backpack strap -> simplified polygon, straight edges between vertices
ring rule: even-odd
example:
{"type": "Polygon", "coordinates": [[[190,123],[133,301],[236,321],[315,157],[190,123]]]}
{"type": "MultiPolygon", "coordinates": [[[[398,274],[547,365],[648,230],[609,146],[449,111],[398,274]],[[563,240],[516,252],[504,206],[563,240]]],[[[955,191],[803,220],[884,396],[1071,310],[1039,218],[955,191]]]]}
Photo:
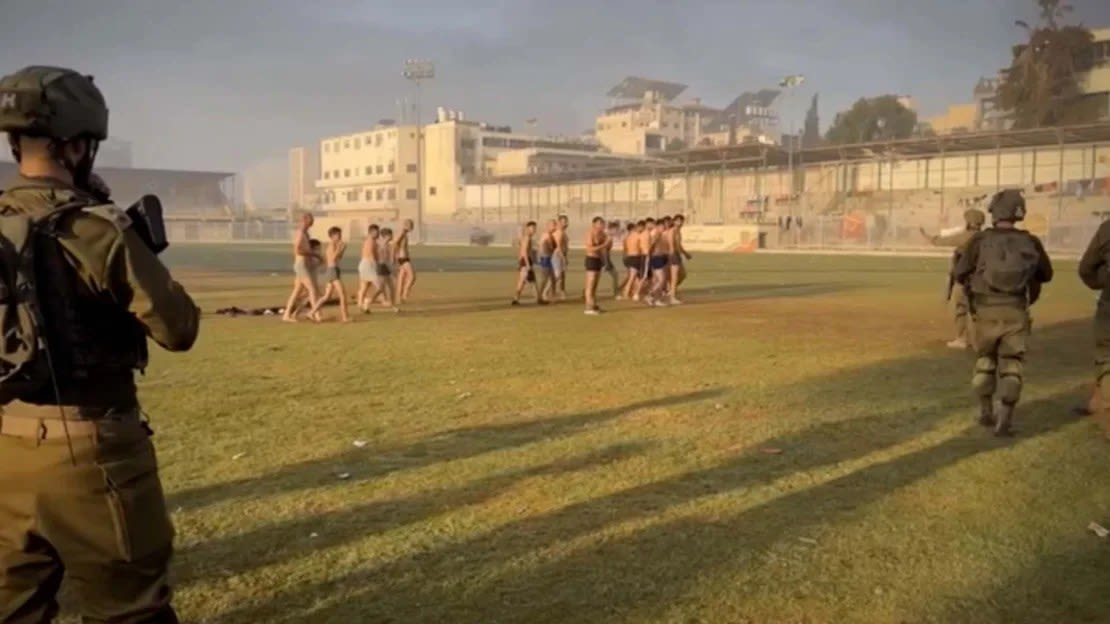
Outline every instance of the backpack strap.
{"type": "Polygon", "coordinates": [[[113,204],[96,204],[92,205],[83,205],[83,212],[98,217],[111,223],[121,232],[131,227],[132,223],[131,218],[127,215],[125,211],[113,204]]]}

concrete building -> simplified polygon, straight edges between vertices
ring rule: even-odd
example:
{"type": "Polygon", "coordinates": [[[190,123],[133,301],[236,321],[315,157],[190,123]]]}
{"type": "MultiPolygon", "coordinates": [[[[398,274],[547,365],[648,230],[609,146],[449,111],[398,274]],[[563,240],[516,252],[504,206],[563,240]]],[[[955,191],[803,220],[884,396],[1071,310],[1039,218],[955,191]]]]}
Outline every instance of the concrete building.
{"type": "Polygon", "coordinates": [[[320,197],[316,187],[316,182],[322,174],[319,148],[314,147],[297,147],[290,149],[288,157],[288,205],[291,212],[314,209],[318,206],[320,197]]]}
{"type": "MultiPolygon", "coordinates": [[[[974,88],[972,102],[950,106],[944,114],[929,119],[928,123],[939,134],[985,131],[999,131],[1009,129],[1010,123],[1005,112],[997,107],[996,94],[1003,72],[999,72],[999,76],[992,78],[981,78],[974,88]]],[[[1089,52],[1081,61],[1080,67],[1084,70],[1078,74],[1079,85],[1084,97],[1093,99],[1095,109],[1101,112],[1101,119],[1110,119],[1110,28],[1092,29],[1094,40],[1089,52]]]]}
{"type": "Polygon", "coordinates": [[[643,155],[696,145],[702,139],[707,124],[721,115],[723,111],[705,106],[697,99],[685,104],[676,104],[672,101],[686,89],[684,85],[634,77],[628,77],[608,92],[609,97],[624,101],[609,108],[596,119],[595,136],[603,147],[614,153],[643,155]]]}
{"type": "Polygon", "coordinates": [[[625,154],[614,154],[603,152],[591,152],[551,148],[528,148],[504,151],[497,155],[492,172],[494,178],[532,173],[536,174],[586,170],[591,168],[620,166],[626,164],[637,164],[657,160],[651,157],[625,154]]]}
{"type": "Polygon", "coordinates": [[[320,174],[314,185],[320,195],[320,209],[326,213],[341,213],[346,217],[358,215],[385,221],[413,218],[417,209],[418,192],[422,193],[424,218],[434,220],[452,217],[463,208],[463,188],[470,180],[496,175],[501,154],[523,150],[530,155],[507,159],[502,167],[547,167],[559,163],[567,165],[579,162],[578,154],[599,154],[600,146],[591,138],[550,138],[514,133],[509,126],[495,126],[465,119],[464,114],[440,108],[434,122],[424,126],[424,136],[421,191],[417,190],[417,128],[413,125],[395,125],[385,122],[368,131],[323,139],[320,149],[320,174]]]}

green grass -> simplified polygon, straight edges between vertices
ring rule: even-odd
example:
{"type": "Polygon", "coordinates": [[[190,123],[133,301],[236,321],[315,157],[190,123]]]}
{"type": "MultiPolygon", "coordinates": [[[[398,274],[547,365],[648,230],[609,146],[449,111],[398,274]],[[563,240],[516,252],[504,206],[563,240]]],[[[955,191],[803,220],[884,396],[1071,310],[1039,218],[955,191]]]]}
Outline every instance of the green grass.
{"type": "MultiPolygon", "coordinates": [[[[999,442],[972,425],[971,356],[943,349],[952,330],[941,298],[945,261],[935,259],[701,255],[692,262],[687,307],[659,309],[609,303],[610,315],[584,318],[579,304],[511,309],[512,258],[509,250],[423,249],[414,303],[403,314],[375,313],[352,324],[283,324],[273,318],[205,318],[197,348],[183,356],[156,354],[141,393],[153,422],[171,508],[178,528],[177,603],[185,621],[218,623],[427,622],[753,623],[1110,622],[1110,544],[1085,531],[1090,520],[1110,525],[1110,489],[1105,486],[1108,447],[1091,422],[1070,416],[1068,407],[1083,400],[1091,377],[1089,323],[1094,301],[1065,262],[1037,308],[1017,439],[999,442]]],[[[204,308],[281,304],[290,285],[285,249],[173,247],[166,257],[204,308]]]]}

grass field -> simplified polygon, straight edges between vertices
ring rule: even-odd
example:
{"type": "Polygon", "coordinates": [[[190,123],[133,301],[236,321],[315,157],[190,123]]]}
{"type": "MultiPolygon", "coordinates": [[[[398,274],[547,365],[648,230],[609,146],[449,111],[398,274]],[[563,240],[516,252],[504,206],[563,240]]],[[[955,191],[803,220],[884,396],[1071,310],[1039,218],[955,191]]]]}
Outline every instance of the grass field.
{"type": "MultiPolygon", "coordinates": [[[[544,308],[509,308],[514,266],[508,250],[426,249],[411,310],[357,317],[355,324],[284,324],[273,318],[206,318],[197,347],[185,356],[156,354],[141,391],[153,421],[170,505],[178,528],[177,601],[184,621],[221,623],[423,622],[726,623],[1110,622],[1110,543],[1085,530],[1091,520],[1110,526],[1109,447],[1092,422],[1070,415],[1091,379],[1089,324],[1095,297],[1074,277],[1074,263],[1059,262],[1058,277],[1037,306],[1017,439],[999,442],[974,426],[975,401],[970,392],[971,355],[944,349],[952,329],[942,301],[944,259],[704,255],[690,262],[689,305],[662,310],[604,301],[611,314],[585,318],[578,302],[544,308]]],[[[204,309],[282,304],[291,282],[285,248],[173,247],[166,257],[204,309]]],[[[580,289],[581,270],[569,278],[580,289]]]]}

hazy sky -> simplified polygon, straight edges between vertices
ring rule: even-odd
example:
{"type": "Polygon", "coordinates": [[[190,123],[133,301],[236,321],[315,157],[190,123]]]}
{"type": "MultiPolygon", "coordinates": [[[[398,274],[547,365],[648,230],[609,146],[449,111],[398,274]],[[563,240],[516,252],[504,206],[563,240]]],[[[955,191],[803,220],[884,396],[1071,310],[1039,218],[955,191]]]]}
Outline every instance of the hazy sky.
{"type": "MultiPolygon", "coordinates": [[[[925,114],[941,112],[946,104],[966,100],[976,79],[1003,66],[1018,35],[1012,20],[1033,17],[1033,0],[461,0],[451,1],[259,0],[0,0],[0,71],[6,73],[29,64],[59,64],[94,74],[110,101],[112,134],[134,142],[136,165],[237,171],[260,161],[283,156],[289,146],[314,143],[322,136],[360,130],[397,115],[396,99],[412,93],[399,71],[405,58],[420,56],[436,61],[438,77],[425,91],[426,116],[439,104],[467,112],[468,118],[522,126],[524,118],[537,117],[542,131],[568,133],[590,128],[607,89],[629,73],[681,82],[708,104],[723,105],[740,92],[773,85],[786,73],[804,73],[809,79],[789,110],[799,123],[813,91],[820,92],[822,124],[860,95],[913,94],[925,114]]],[[[1110,0],[1072,0],[1088,25],[1110,25],[1110,0]]]]}

